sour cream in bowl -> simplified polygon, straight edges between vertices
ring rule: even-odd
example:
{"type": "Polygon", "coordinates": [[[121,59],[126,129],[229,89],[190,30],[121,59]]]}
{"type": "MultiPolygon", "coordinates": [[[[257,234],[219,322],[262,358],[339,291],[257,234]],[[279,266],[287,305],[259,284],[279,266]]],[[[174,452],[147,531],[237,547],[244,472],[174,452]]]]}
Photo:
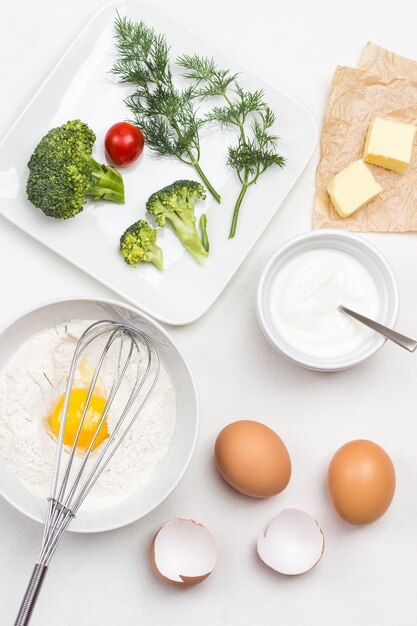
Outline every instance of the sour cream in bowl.
{"type": "Polygon", "coordinates": [[[260,279],[257,298],[257,313],[260,325],[269,341],[285,355],[304,367],[325,371],[345,369],[363,361],[376,352],[386,342],[383,337],[339,311],[338,306],[342,304],[393,328],[397,319],[399,303],[397,283],[390,267],[376,248],[360,237],[335,230],[323,230],[304,234],[292,239],[279,248],[267,262],[260,279]]]}

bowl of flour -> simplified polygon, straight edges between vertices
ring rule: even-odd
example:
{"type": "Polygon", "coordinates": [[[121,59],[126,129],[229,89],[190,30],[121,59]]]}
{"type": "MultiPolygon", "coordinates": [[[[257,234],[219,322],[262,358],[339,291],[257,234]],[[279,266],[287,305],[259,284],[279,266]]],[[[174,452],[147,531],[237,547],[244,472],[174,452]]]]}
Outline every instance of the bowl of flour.
{"type": "MultiPolygon", "coordinates": [[[[195,449],[199,423],[198,399],[193,376],[182,353],[162,327],[150,318],[133,307],[111,300],[72,299],[51,302],[23,314],[0,331],[0,494],[16,508],[36,521],[44,522],[56,447],[56,442],[46,427],[45,418],[59,395],[64,389],[72,357],[79,337],[92,322],[102,319],[127,322],[146,332],[153,340],[159,353],[161,370],[157,385],[140,416],[85,501],[69,529],[78,532],[100,532],[124,526],[144,516],[165,500],[185,474],[195,449]]],[[[114,373],[104,370],[101,377],[103,388],[110,389],[114,373]]],[[[129,379],[120,390],[120,405],[129,395],[129,379]]],[[[87,355],[85,363],[94,362],[95,354],[87,355]]]]}

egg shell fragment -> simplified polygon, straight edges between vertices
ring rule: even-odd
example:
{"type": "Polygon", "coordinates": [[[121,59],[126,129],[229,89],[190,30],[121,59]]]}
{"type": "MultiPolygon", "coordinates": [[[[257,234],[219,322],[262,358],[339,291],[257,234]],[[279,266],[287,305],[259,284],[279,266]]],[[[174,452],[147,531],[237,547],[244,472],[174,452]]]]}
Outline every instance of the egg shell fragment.
{"type": "Polygon", "coordinates": [[[215,458],[218,471],[229,484],[237,490],[251,497],[264,498],[278,494],[287,486],[291,476],[291,461],[287,448],[277,433],[267,426],[259,422],[250,420],[241,420],[232,423],[225,427],[218,435],[215,445],[215,458]]]}
{"type": "Polygon", "coordinates": [[[334,507],[341,518],[346,522],[357,525],[369,524],[380,518],[387,510],[391,503],[395,492],[396,482],[395,468],[389,455],[377,444],[368,440],[354,440],[342,446],[334,455],[329,465],[327,479],[328,491],[334,507]]]}
{"type": "Polygon", "coordinates": [[[312,569],[320,560],[324,550],[324,536],[317,522],[305,512],[297,509],[283,509],[259,535],[257,545],[258,555],[265,564],[279,573],[286,575],[300,575],[312,569]]]}
{"type": "Polygon", "coordinates": [[[164,524],[155,536],[151,545],[151,562],[157,576],[167,584],[178,587],[190,587],[198,584],[207,578],[215,567],[217,560],[217,546],[211,534],[202,524],[190,519],[176,519],[164,524]]]}

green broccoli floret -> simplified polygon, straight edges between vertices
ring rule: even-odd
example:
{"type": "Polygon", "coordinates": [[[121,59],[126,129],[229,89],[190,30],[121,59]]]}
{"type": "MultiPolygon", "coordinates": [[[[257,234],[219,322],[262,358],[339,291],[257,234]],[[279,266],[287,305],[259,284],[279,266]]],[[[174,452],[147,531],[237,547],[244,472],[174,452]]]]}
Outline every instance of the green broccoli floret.
{"type": "Polygon", "coordinates": [[[154,264],[158,269],[163,270],[163,256],[162,249],[156,243],[157,235],[157,231],[150,226],[146,220],[139,220],[127,228],[120,240],[120,251],[127,263],[136,267],[139,263],[146,262],[154,264]]]}
{"type": "Polygon", "coordinates": [[[65,219],[73,217],[82,210],[87,196],[91,196],[96,200],[103,199],[124,204],[124,186],[122,177],[113,167],[96,162],[91,155],[93,146],[96,138],[94,132],[84,123],[79,120],[73,120],[48,132],[40,141],[30,159],[28,165],[30,171],[26,189],[28,198],[33,205],[41,209],[46,215],[56,218],[65,219]]]}
{"type": "Polygon", "coordinates": [[[204,246],[198,234],[196,227],[196,220],[194,212],[195,205],[198,198],[205,199],[206,195],[205,189],[200,183],[190,180],[178,180],[151,195],[147,202],[146,207],[149,213],[155,215],[158,226],[164,226],[168,220],[175,233],[185,247],[200,264],[208,255],[208,251],[204,246]]]}

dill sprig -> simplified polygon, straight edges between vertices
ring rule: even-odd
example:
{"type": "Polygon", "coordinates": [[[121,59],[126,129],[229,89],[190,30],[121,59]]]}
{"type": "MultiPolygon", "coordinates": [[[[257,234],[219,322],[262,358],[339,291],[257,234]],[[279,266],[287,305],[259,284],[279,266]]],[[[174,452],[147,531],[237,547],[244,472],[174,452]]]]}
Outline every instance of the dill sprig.
{"type": "Polygon", "coordinates": [[[193,94],[193,87],[181,90],[175,87],[170,66],[169,49],[165,36],[157,33],[143,22],[136,23],[117,14],[115,22],[115,32],[117,55],[117,60],[112,69],[122,83],[131,83],[136,87],[134,92],[126,98],[125,102],[133,117],[132,123],[140,127],[144,134],[148,146],[158,155],[173,157],[186,164],[195,168],[207,188],[216,200],[220,203],[220,196],[207,178],[200,165],[200,142],[199,131],[205,121],[197,116],[193,94]]]}
{"type": "Polygon", "coordinates": [[[242,88],[237,81],[237,74],[233,74],[228,70],[219,69],[213,59],[196,55],[185,55],[178,58],[177,63],[186,71],[182,74],[192,81],[192,97],[203,99],[220,95],[225,101],[224,106],[215,106],[206,116],[207,122],[216,121],[225,126],[235,127],[238,133],[237,144],[228,147],[227,164],[235,170],[241,184],[240,192],[235,205],[229,237],[230,239],[235,235],[240,208],[244,197],[249,187],[257,182],[260,176],[269,168],[274,165],[282,168],[285,164],[285,158],[276,151],[279,137],[270,132],[277,118],[265,101],[263,90],[247,91],[242,88]]]}

